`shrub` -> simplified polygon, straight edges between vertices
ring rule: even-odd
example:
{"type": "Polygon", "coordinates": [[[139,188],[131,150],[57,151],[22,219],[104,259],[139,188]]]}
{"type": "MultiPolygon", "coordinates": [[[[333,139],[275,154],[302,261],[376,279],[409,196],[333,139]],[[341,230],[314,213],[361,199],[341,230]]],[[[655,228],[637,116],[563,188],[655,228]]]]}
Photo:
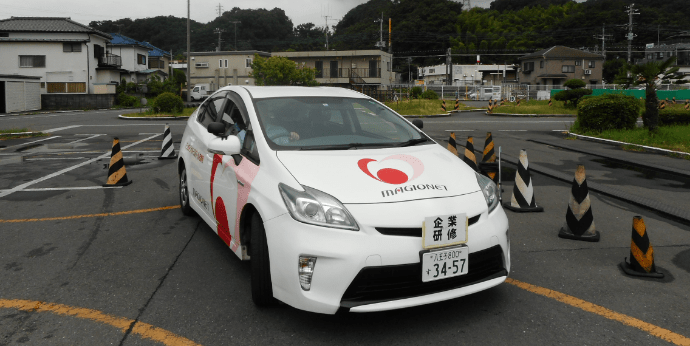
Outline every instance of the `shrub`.
{"type": "Polygon", "coordinates": [[[126,92],[130,93],[134,93],[137,92],[137,84],[132,82],[128,82],[127,84],[126,82],[126,92]]]}
{"type": "Polygon", "coordinates": [[[433,90],[429,89],[428,90],[424,92],[420,95],[422,99],[436,100],[439,98],[438,94],[433,90]]]}
{"type": "Polygon", "coordinates": [[[184,106],[183,100],[178,96],[169,92],[166,92],[161,94],[153,100],[152,104],[152,108],[156,113],[165,112],[181,112],[184,106]]]}
{"type": "Polygon", "coordinates": [[[568,105],[572,108],[576,108],[581,98],[588,95],[592,95],[593,91],[589,89],[572,89],[570,90],[564,90],[557,93],[554,97],[556,101],[564,101],[569,102],[568,105]]]}
{"type": "Polygon", "coordinates": [[[116,99],[116,104],[123,107],[136,107],[139,103],[137,97],[125,94],[126,93],[118,93],[116,99]]]}
{"type": "MultiPolygon", "coordinates": [[[[682,109],[663,109],[659,111],[659,126],[680,125],[685,125],[690,124],[690,111],[682,109]]],[[[644,115],[642,119],[646,118],[644,115]]]]}
{"type": "Polygon", "coordinates": [[[586,85],[587,84],[583,81],[579,79],[570,79],[563,84],[564,86],[570,89],[577,89],[584,88],[586,85]]]}
{"type": "Polygon", "coordinates": [[[420,98],[418,97],[422,94],[423,90],[421,87],[417,86],[415,87],[413,87],[410,92],[411,92],[411,97],[416,98],[420,98]]]}
{"type": "Polygon", "coordinates": [[[578,127],[585,130],[590,130],[599,132],[611,129],[634,129],[640,110],[639,102],[636,101],[634,97],[617,94],[607,94],[599,97],[589,97],[583,100],[579,104],[577,117],[578,127]]]}

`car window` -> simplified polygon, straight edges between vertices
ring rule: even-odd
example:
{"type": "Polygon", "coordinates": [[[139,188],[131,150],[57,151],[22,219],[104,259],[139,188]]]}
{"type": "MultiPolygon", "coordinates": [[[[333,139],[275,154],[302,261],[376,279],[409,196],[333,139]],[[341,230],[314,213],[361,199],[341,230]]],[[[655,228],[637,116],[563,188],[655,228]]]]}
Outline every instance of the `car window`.
{"type": "Polygon", "coordinates": [[[378,147],[399,145],[414,139],[427,138],[413,126],[381,104],[371,99],[320,97],[293,97],[289,98],[277,98],[255,99],[255,105],[262,130],[272,149],[317,149],[348,145],[378,147]]]}
{"type": "Polygon", "coordinates": [[[204,102],[199,112],[197,119],[203,126],[205,129],[210,123],[220,121],[219,114],[223,115],[223,107],[226,101],[226,97],[227,92],[218,92],[204,102]]]}

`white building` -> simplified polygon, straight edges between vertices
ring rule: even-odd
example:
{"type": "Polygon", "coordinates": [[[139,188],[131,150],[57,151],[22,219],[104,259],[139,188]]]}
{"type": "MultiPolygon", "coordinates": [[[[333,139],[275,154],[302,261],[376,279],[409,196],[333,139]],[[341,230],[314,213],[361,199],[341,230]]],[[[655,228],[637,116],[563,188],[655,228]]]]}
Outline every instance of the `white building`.
{"type": "Polygon", "coordinates": [[[111,52],[120,56],[122,60],[121,73],[121,78],[124,78],[126,82],[140,83],[144,83],[155,74],[162,80],[168,79],[168,75],[167,71],[171,60],[171,55],[167,52],[163,51],[147,42],[141,42],[120,34],[111,33],[112,39],[109,46],[111,52]]]}
{"type": "Polygon", "coordinates": [[[106,51],[106,47],[112,36],[65,18],[41,17],[13,17],[9,19],[0,20],[0,71],[6,75],[19,75],[40,77],[40,90],[42,94],[83,94],[108,93],[115,88],[100,87],[105,83],[118,83],[119,77],[120,57],[106,51]]]}
{"type": "MultiPolygon", "coordinates": [[[[513,83],[517,82],[516,69],[514,65],[453,65],[452,77],[453,79],[453,85],[457,86],[474,85],[499,85],[503,83],[513,83]]],[[[447,79],[446,64],[418,68],[418,75],[419,80],[423,80],[425,85],[447,85],[446,81],[447,79]]]]}

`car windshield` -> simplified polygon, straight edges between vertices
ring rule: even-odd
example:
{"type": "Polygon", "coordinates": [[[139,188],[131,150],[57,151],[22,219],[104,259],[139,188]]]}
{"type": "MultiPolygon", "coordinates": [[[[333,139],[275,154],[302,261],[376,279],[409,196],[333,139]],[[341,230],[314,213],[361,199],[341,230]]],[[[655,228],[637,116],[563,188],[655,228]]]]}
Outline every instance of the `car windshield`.
{"type": "Polygon", "coordinates": [[[426,136],[399,116],[372,99],[320,97],[285,97],[277,98],[256,99],[255,104],[262,130],[271,148],[275,150],[330,150],[415,145],[430,142],[426,136]]]}

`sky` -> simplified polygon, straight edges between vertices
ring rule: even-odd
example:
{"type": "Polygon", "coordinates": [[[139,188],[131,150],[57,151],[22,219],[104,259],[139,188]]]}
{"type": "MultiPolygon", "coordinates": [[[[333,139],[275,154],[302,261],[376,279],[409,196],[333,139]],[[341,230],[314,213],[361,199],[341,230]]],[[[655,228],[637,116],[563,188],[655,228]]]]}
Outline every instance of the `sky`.
{"type": "MultiPolygon", "coordinates": [[[[113,20],[124,18],[136,19],[149,17],[164,16],[187,17],[187,1],[183,0],[117,0],[113,1],[93,0],[28,0],[16,1],[0,0],[0,19],[5,19],[12,16],[19,17],[33,16],[38,17],[69,17],[73,20],[86,25],[92,21],[113,20]]],[[[333,25],[355,6],[367,2],[367,0],[238,0],[234,1],[220,0],[191,0],[191,19],[204,23],[211,21],[216,17],[219,3],[224,11],[228,11],[235,7],[246,9],[266,8],[271,9],[277,7],[284,10],[295,26],[304,23],[311,22],[319,26],[325,26],[325,16],[329,16],[329,26],[333,25]]],[[[473,7],[484,7],[488,8],[492,0],[470,0],[473,7]]]]}

